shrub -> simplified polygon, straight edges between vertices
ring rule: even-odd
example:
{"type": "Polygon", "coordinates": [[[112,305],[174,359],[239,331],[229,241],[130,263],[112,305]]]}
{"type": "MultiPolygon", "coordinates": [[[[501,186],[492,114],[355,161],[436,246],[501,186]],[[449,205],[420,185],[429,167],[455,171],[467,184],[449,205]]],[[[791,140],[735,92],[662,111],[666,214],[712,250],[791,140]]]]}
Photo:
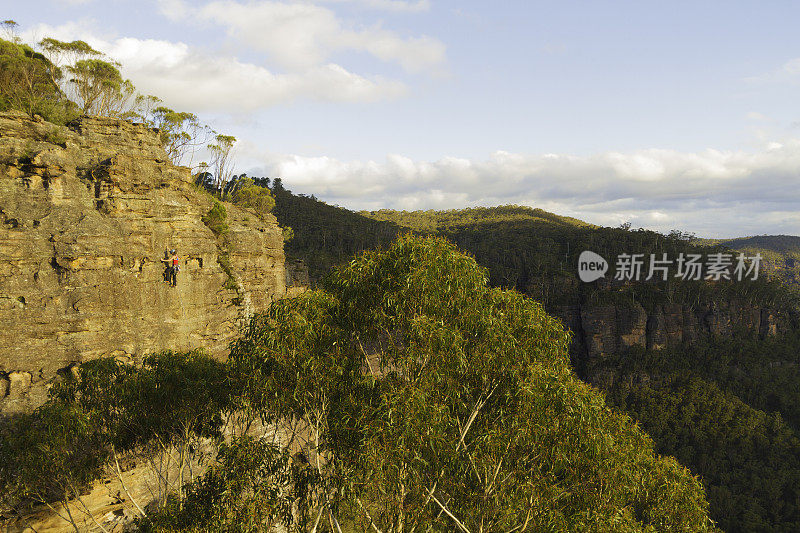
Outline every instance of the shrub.
{"type": "Polygon", "coordinates": [[[215,201],[213,206],[206,215],[202,216],[202,220],[206,226],[210,228],[215,235],[220,236],[228,232],[228,226],[226,222],[227,216],[227,212],[225,207],[220,201],[215,201]]]}

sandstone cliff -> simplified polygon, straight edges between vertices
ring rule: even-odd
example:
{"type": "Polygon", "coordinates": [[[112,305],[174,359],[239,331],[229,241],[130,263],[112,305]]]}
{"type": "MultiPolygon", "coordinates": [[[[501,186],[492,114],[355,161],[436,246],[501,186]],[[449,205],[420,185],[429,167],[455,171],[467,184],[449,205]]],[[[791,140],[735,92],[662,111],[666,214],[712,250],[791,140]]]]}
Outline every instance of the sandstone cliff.
{"type": "Polygon", "coordinates": [[[229,233],[219,239],[200,220],[213,204],[213,199],[193,185],[189,169],[172,165],[159,144],[156,133],[145,126],[112,119],[85,118],[68,128],[29,119],[23,114],[0,114],[0,321],[0,412],[28,409],[44,400],[48,381],[82,361],[108,354],[135,361],[144,354],[159,350],[203,347],[212,353],[223,354],[241,316],[262,309],[286,292],[282,233],[273,216],[264,222],[249,212],[227,205],[229,233]],[[175,289],[162,281],[164,248],[177,248],[183,262],[175,289]]]}
{"type": "Polygon", "coordinates": [[[657,350],[682,343],[693,343],[702,338],[712,337],[730,337],[738,333],[759,335],[761,338],[774,335],[785,328],[789,319],[775,309],[761,308],[750,303],[733,300],[713,304],[693,306],[678,304],[657,305],[649,312],[637,303],[628,305],[584,305],[564,306],[551,310],[573,333],[572,353],[577,357],[590,359],[615,354],[633,347],[657,350]]]}

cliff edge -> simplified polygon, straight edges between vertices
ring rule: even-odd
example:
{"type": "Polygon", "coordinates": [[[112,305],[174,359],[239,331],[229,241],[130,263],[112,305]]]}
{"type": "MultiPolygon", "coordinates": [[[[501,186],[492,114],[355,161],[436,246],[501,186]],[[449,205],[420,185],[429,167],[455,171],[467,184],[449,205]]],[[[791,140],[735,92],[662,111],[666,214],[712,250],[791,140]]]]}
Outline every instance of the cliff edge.
{"type": "Polygon", "coordinates": [[[0,114],[0,355],[0,412],[26,411],[45,400],[47,382],[85,360],[108,355],[136,362],[144,354],[165,349],[184,350],[202,347],[213,354],[223,355],[241,317],[262,309],[286,293],[282,232],[273,216],[263,221],[250,212],[227,204],[229,231],[219,238],[200,219],[213,206],[213,198],[193,185],[190,169],[173,165],[159,144],[156,130],[119,120],[86,117],[66,128],[12,112],[0,114]],[[175,288],[164,283],[162,259],[166,248],[178,249],[182,268],[175,288]]]}

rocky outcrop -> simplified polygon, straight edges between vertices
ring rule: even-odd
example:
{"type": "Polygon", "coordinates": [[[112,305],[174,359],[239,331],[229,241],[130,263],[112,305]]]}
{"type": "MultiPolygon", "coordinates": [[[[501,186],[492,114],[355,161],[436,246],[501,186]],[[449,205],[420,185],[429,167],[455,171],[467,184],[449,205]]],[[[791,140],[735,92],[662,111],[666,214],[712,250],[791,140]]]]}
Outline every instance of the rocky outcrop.
{"type": "Polygon", "coordinates": [[[142,125],[111,119],[84,118],[69,129],[29,119],[23,114],[0,114],[0,319],[4,326],[0,331],[0,411],[24,410],[44,400],[46,382],[86,360],[109,354],[133,362],[146,353],[166,349],[182,350],[202,347],[215,354],[223,354],[242,316],[262,309],[286,292],[282,233],[273,216],[264,221],[245,210],[227,205],[229,232],[219,239],[200,219],[213,206],[213,199],[193,185],[189,169],[171,165],[154,131],[142,125]],[[177,248],[182,262],[176,288],[164,284],[162,259],[166,248],[177,248]]]}
{"type": "Polygon", "coordinates": [[[679,304],[667,304],[657,305],[649,312],[637,303],[626,305],[608,305],[566,306],[551,310],[555,315],[560,317],[573,333],[573,353],[579,357],[597,358],[621,352],[634,347],[658,350],[685,342],[689,344],[708,336],[730,337],[738,333],[755,334],[764,337],[776,335],[787,319],[774,310],[759,308],[748,303],[731,300],[708,306],[691,307],[679,304]]]}

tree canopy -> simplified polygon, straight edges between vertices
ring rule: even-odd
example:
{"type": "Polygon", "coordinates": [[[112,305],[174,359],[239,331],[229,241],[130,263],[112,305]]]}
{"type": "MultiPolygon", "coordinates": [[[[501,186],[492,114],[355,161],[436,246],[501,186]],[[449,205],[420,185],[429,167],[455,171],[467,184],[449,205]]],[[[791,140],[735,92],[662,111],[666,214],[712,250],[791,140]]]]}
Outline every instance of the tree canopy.
{"type": "Polygon", "coordinates": [[[0,110],[11,109],[21,110],[31,116],[37,113],[49,115],[54,113],[54,108],[58,105],[60,98],[60,90],[57,83],[61,73],[56,66],[43,55],[27,45],[17,42],[0,39],[0,110]]]}
{"type": "Polygon", "coordinates": [[[243,385],[240,408],[261,416],[266,421],[305,420],[310,466],[317,480],[304,517],[311,525],[326,517],[332,528],[343,520],[382,531],[586,531],[706,531],[712,529],[701,483],[673,459],[656,456],[652,442],[625,416],[608,409],[600,395],[571,372],[567,350],[569,337],[558,321],[546,315],[541,306],[517,293],[487,287],[488,273],[444,239],[404,236],[385,251],[366,252],[325,278],[324,289],[274,304],[268,313],[255,317],[241,339],[233,345],[229,362],[232,376],[243,385]]]}

